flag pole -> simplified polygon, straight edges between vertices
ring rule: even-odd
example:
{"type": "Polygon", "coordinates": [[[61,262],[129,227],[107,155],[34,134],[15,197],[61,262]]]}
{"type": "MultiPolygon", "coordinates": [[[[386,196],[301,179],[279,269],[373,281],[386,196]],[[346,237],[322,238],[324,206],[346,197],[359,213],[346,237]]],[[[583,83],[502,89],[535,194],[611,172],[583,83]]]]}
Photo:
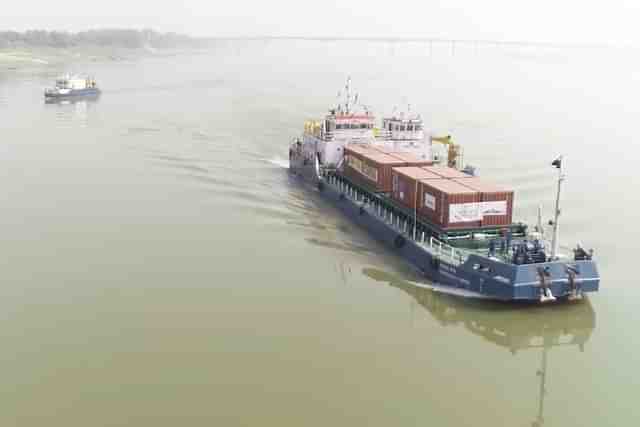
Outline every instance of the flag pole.
{"type": "Polygon", "coordinates": [[[562,155],[551,164],[558,169],[558,176],[557,191],[555,209],[553,224],[553,230],[551,260],[557,260],[558,256],[559,238],[559,219],[561,211],[560,210],[560,199],[562,183],[564,180],[565,176],[564,176],[562,167],[563,156],[562,155]]]}

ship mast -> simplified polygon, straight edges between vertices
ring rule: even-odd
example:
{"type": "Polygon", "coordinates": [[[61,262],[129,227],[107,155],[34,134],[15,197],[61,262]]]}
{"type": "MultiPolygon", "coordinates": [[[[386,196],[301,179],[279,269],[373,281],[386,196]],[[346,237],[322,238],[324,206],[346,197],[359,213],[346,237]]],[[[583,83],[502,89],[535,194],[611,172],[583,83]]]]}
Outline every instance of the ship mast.
{"type": "Polygon", "coordinates": [[[565,178],[562,166],[563,156],[561,156],[552,162],[552,166],[555,166],[558,170],[558,176],[557,191],[555,209],[553,224],[553,232],[551,254],[551,260],[555,260],[558,258],[559,236],[559,219],[561,211],[560,210],[560,200],[561,190],[562,184],[565,178]]]}
{"type": "Polygon", "coordinates": [[[350,114],[351,93],[351,78],[349,77],[348,76],[347,81],[345,87],[345,97],[346,95],[345,104],[345,112],[346,114],[350,114]]]}

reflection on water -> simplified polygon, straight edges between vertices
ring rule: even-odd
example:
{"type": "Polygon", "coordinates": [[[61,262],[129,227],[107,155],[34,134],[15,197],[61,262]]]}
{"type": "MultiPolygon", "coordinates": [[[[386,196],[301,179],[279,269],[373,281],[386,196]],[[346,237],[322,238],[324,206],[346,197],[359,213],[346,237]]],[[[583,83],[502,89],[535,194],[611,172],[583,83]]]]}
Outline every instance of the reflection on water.
{"type": "Polygon", "coordinates": [[[48,108],[57,108],[55,114],[58,122],[77,122],[85,125],[89,117],[89,112],[92,108],[94,104],[98,103],[100,97],[98,93],[97,95],[79,97],[61,98],[46,98],[45,103],[48,108]]]}
{"type": "Polygon", "coordinates": [[[47,98],[45,98],[45,104],[56,104],[60,105],[81,104],[85,104],[99,101],[100,94],[94,94],[90,95],[71,97],[47,98]]]}
{"type": "Polygon", "coordinates": [[[515,354],[520,350],[570,345],[576,345],[581,351],[595,328],[595,313],[588,299],[578,303],[557,305],[529,306],[523,311],[521,305],[495,302],[467,300],[437,293],[418,287],[391,274],[372,268],[364,268],[363,273],[374,280],[384,282],[407,293],[444,326],[462,325],[470,332],[481,337],[494,344],[508,349],[515,354]]]}
{"type": "Polygon", "coordinates": [[[541,350],[541,358],[540,367],[536,374],[539,378],[538,405],[536,419],[531,425],[538,426],[544,425],[544,400],[547,393],[546,387],[548,355],[550,349],[561,346],[575,346],[583,352],[585,343],[589,340],[595,328],[596,318],[592,305],[588,299],[571,304],[536,306],[528,306],[524,311],[522,305],[498,303],[483,301],[470,301],[437,293],[415,286],[411,283],[389,273],[372,268],[363,268],[363,274],[377,281],[386,282],[391,286],[401,290],[408,294],[434,317],[443,326],[463,325],[468,331],[498,346],[506,348],[515,355],[520,350],[535,349],[541,350]]]}

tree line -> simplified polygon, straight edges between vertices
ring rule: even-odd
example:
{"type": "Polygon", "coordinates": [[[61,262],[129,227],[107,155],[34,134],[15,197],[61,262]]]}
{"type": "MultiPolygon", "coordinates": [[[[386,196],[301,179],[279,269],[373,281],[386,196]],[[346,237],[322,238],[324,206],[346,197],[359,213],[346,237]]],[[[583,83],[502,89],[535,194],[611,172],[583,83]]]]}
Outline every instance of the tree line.
{"type": "Polygon", "coordinates": [[[86,45],[115,47],[138,48],[146,47],[163,48],[194,46],[202,43],[205,41],[175,33],[162,33],[148,29],[143,30],[123,29],[101,29],[74,33],[62,31],[30,30],[24,32],[8,31],[0,31],[0,47],[55,47],[66,48],[86,45]]]}

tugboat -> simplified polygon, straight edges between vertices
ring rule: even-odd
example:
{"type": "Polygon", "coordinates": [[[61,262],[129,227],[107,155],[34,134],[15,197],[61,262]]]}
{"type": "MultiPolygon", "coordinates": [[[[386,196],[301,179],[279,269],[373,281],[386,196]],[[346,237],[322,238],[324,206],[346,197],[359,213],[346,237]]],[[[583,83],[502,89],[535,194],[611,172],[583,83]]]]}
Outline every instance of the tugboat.
{"type": "Polygon", "coordinates": [[[413,265],[433,282],[433,290],[459,296],[509,301],[545,302],[582,298],[584,294],[599,290],[600,278],[592,250],[586,250],[578,244],[570,255],[559,252],[560,189],[564,180],[563,159],[559,157],[551,163],[558,171],[557,191],[551,241],[547,241],[540,211],[537,225],[531,230],[526,224],[512,221],[514,191],[488,182],[476,176],[474,168],[462,166],[462,148],[447,135],[443,137],[427,136],[421,116],[413,114],[401,114],[382,119],[382,128],[376,128],[374,115],[364,106],[361,111],[354,111],[358,96],[352,96],[350,78],[345,87],[345,99],[320,121],[305,122],[303,135],[292,142],[289,148],[290,172],[312,184],[325,199],[413,265]],[[433,143],[441,143],[447,147],[446,165],[433,152],[433,143]]]}
{"type": "Polygon", "coordinates": [[[64,98],[83,97],[95,97],[100,94],[100,90],[97,85],[95,79],[88,77],[84,77],[67,75],[56,79],[55,86],[52,88],[45,89],[44,95],[46,100],[52,100],[64,98]]]}

